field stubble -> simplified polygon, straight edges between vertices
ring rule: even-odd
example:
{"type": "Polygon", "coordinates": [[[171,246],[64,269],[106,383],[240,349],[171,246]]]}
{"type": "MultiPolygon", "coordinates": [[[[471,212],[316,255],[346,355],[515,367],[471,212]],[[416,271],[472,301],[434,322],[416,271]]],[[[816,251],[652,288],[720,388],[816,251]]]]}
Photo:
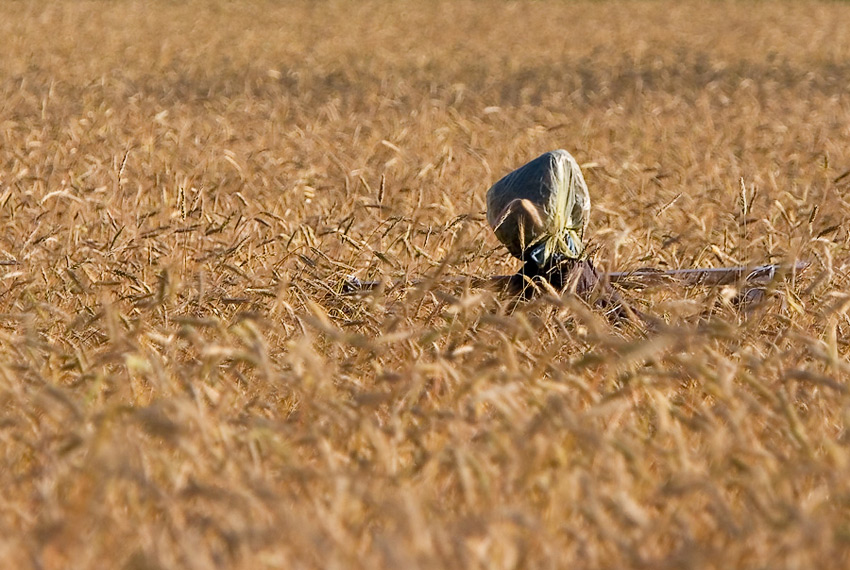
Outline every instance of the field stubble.
{"type": "Polygon", "coordinates": [[[850,142],[850,5],[843,3],[711,3],[405,2],[233,3],[5,2],[0,9],[0,330],[0,565],[21,568],[179,568],[828,567],[847,566],[850,536],[850,460],[845,423],[850,417],[847,297],[850,142]],[[483,193],[495,179],[543,151],[565,147],[583,163],[594,204],[590,229],[597,262],[604,270],[757,264],[802,258],[813,262],[806,274],[771,286],[765,301],[744,316],[729,305],[730,290],[666,289],[631,293],[636,305],[670,324],[658,333],[614,324],[575,298],[550,296],[518,304],[489,292],[429,282],[407,289],[381,288],[359,297],[339,295],[346,275],[385,280],[514,272],[516,268],[485,225],[483,193]]]}

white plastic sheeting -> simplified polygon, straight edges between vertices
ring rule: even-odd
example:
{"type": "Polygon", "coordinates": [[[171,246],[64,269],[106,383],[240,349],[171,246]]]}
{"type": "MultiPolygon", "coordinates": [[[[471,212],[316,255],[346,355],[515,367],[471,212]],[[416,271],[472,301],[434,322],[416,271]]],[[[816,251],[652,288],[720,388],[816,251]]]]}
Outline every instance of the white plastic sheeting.
{"type": "Polygon", "coordinates": [[[590,210],[590,199],[588,189],[578,164],[569,152],[561,149],[545,153],[505,176],[493,185],[487,192],[487,218],[497,237],[507,248],[512,255],[524,261],[533,261],[539,268],[559,258],[578,259],[584,251],[583,235],[588,223],[590,210]]]}

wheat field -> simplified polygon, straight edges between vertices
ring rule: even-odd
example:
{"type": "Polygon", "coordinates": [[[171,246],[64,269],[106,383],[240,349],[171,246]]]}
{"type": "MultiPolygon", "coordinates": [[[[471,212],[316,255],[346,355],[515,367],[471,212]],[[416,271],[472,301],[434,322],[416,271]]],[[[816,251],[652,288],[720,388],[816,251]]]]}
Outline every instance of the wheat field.
{"type": "Polygon", "coordinates": [[[843,568],[850,563],[850,410],[848,218],[850,214],[850,4],[839,2],[615,2],[503,1],[126,1],[2,2],[0,11],[0,567],[37,569],[304,568],[843,568]],[[663,323],[653,328],[614,322],[584,300],[550,291],[525,302],[441,277],[510,274],[518,269],[484,221],[484,193],[496,179],[544,151],[565,147],[581,162],[593,201],[588,241],[598,267],[610,271],[810,262],[807,270],[773,281],[762,300],[745,310],[733,304],[734,287],[658,287],[626,292],[631,302],[663,323]],[[348,275],[384,284],[360,295],[342,294],[348,275]]]}

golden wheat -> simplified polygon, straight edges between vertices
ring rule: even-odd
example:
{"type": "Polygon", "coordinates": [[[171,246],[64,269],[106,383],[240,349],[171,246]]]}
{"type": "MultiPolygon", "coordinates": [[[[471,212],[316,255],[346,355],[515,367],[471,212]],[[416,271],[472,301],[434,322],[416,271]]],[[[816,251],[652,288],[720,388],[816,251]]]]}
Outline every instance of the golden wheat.
{"type": "Polygon", "coordinates": [[[848,360],[848,229],[850,178],[850,5],[839,2],[345,2],[2,2],[0,10],[0,562],[4,568],[192,568],[845,567],[850,561],[850,364],[848,360]],[[484,195],[494,181],[543,151],[566,147],[582,165],[595,207],[586,239],[603,270],[758,264],[804,258],[813,264],[805,274],[769,286],[765,300],[743,313],[732,306],[733,288],[663,288],[629,293],[635,304],[665,323],[655,331],[611,323],[579,299],[554,292],[524,303],[438,278],[445,275],[486,276],[518,269],[486,225],[484,195]],[[388,283],[362,295],[340,295],[347,275],[388,283]],[[422,279],[415,287],[391,287],[391,282],[422,279]]]}

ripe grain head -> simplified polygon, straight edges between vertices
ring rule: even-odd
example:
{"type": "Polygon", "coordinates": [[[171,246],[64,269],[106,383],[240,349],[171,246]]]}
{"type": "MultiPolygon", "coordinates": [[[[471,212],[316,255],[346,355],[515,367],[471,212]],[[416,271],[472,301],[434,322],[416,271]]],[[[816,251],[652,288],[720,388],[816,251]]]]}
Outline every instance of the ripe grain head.
{"type": "Polygon", "coordinates": [[[848,7],[841,3],[588,3],[527,2],[257,3],[4,3],[0,9],[0,291],[0,451],[0,560],[8,567],[263,567],[770,566],[844,566],[847,558],[847,277],[847,235],[850,128],[848,7]],[[484,221],[484,191],[497,178],[544,150],[567,147],[582,164],[595,205],[588,234],[602,268],[718,266],[807,258],[814,264],[805,275],[770,286],[765,302],[744,313],[733,307],[734,290],[642,291],[634,301],[670,325],[654,333],[613,325],[578,299],[547,296],[522,304],[461,285],[438,285],[439,275],[485,275],[516,270],[484,221]],[[340,294],[347,275],[386,281],[387,286],[359,297],[340,294]],[[424,277],[419,286],[394,289],[393,281],[424,277]]]}

